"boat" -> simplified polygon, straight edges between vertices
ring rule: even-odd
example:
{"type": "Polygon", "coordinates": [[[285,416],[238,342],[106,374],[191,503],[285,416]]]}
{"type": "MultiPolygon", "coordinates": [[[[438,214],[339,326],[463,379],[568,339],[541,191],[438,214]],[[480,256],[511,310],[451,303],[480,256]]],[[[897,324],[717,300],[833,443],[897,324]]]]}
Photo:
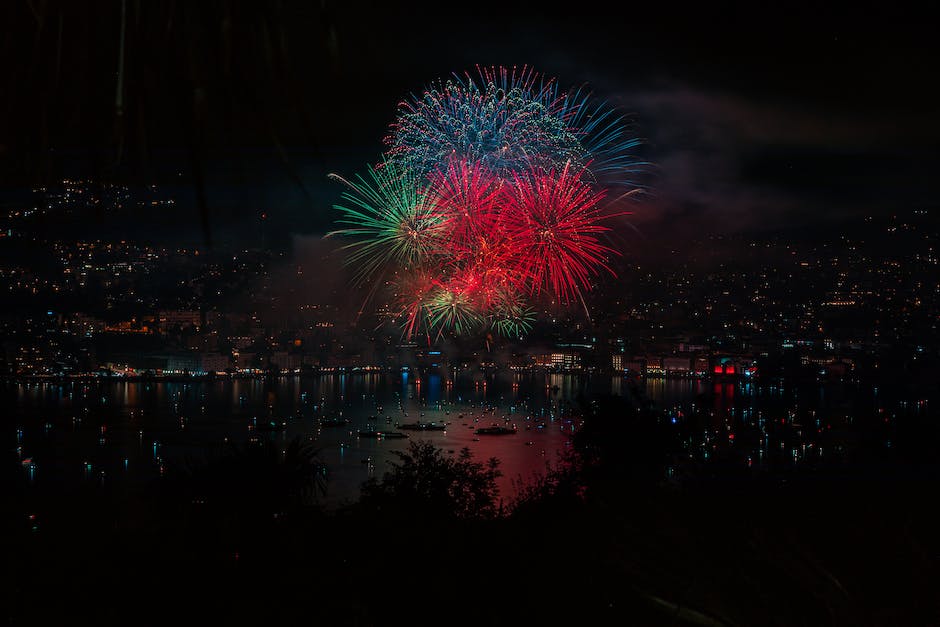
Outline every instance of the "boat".
{"type": "Polygon", "coordinates": [[[442,431],[446,430],[446,423],[428,422],[423,422],[419,421],[417,422],[396,424],[396,428],[403,430],[432,431],[442,431]]]}
{"type": "Polygon", "coordinates": [[[338,418],[331,419],[324,419],[319,422],[322,427],[339,427],[344,426],[350,422],[346,419],[338,418]]]}
{"type": "Polygon", "coordinates": [[[516,429],[494,425],[494,426],[478,428],[475,432],[478,435],[499,435],[516,434],[516,429]]]}
{"type": "Polygon", "coordinates": [[[249,426],[249,430],[255,430],[260,432],[279,431],[287,429],[287,421],[265,420],[249,426]]]}
{"type": "Polygon", "coordinates": [[[397,439],[408,438],[408,435],[400,432],[394,431],[360,430],[358,433],[359,437],[363,438],[382,439],[397,439]]]}

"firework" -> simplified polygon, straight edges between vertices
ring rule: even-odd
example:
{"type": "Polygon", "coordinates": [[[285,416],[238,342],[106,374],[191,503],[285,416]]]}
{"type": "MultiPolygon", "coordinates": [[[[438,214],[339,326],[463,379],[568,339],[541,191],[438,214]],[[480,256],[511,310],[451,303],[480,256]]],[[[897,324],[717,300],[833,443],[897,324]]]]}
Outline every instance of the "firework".
{"type": "Polygon", "coordinates": [[[345,227],[332,232],[327,236],[342,236],[354,238],[353,242],[343,247],[349,251],[346,263],[356,268],[356,280],[361,283],[390,265],[413,266],[426,262],[441,246],[441,239],[444,233],[444,220],[438,209],[436,197],[424,181],[402,169],[387,164],[381,168],[369,168],[366,177],[357,176],[354,181],[348,181],[336,175],[330,176],[345,183],[349,190],[342,195],[345,204],[333,206],[343,215],[337,222],[345,227]]]}
{"type": "Polygon", "coordinates": [[[585,89],[562,91],[554,79],[548,79],[527,68],[521,70],[484,66],[475,77],[468,73],[430,86],[422,95],[400,103],[398,115],[386,140],[389,147],[386,157],[426,176],[451,159],[483,164],[502,177],[533,167],[548,169],[560,167],[569,161],[581,167],[593,164],[590,176],[619,184],[633,185],[635,176],[646,164],[636,160],[632,153],[640,141],[630,136],[625,119],[609,106],[594,101],[585,89]]]}
{"type": "Polygon", "coordinates": [[[507,288],[500,291],[491,308],[491,326],[497,333],[506,337],[520,338],[531,329],[535,318],[535,311],[524,300],[518,291],[512,288],[507,288]]]}
{"type": "Polygon", "coordinates": [[[429,328],[438,330],[438,335],[442,334],[445,329],[453,332],[458,335],[465,334],[477,329],[482,325],[484,318],[479,309],[475,292],[477,286],[458,277],[451,279],[447,284],[442,284],[431,293],[426,305],[428,312],[429,328]]]}
{"type": "Polygon", "coordinates": [[[348,185],[341,204],[336,205],[342,227],[329,234],[353,239],[345,246],[358,283],[374,279],[373,290],[384,284],[391,297],[391,312],[401,323],[403,335],[489,333],[518,338],[531,331],[536,315],[532,304],[551,298],[563,304],[583,300],[599,273],[610,270],[607,259],[618,253],[603,243],[610,217],[603,203],[609,188],[623,185],[614,202],[638,190],[633,180],[644,164],[635,160],[631,152],[640,142],[632,137],[622,116],[581,89],[563,91],[556,82],[528,69],[486,68],[434,84],[420,96],[401,102],[381,164],[351,182],[334,176],[348,185]]]}
{"type": "Polygon", "coordinates": [[[589,280],[601,268],[609,270],[605,257],[616,252],[599,242],[598,235],[610,230],[601,223],[604,216],[599,205],[605,194],[593,190],[590,184],[584,180],[583,173],[565,165],[559,173],[539,171],[516,175],[506,199],[506,205],[501,213],[501,227],[508,233],[517,257],[515,265],[519,274],[529,282],[531,292],[536,295],[547,289],[564,303],[581,297],[582,292],[590,289],[589,280]]]}
{"type": "Polygon", "coordinates": [[[450,159],[445,167],[432,173],[429,178],[431,187],[434,191],[438,207],[445,224],[448,247],[457,254],[467,254],[492,233],[497,215],[502,182],[485,166],[472,164],[462,160],[450,159]]]}
{"type": "Polygon", "coordinates": [[[409,339],[428,327],[429,320],[428,304],[435,293],[438,285],[432,273],[424,269],[405,269],[396,273],[394,278],[389,284],[393,300],[394,317],[401,321],[402,334],[409,339]]]}
{"type": "Polygon", "coordinates": [[[501,175],[526,168],[531,164],[551,165],[559,160],[580,159],[583,149],[575,130],[568,127],[561,112],[562,105],[552,88],[535,73],[524,69],[519,73],[501,68],[482,69],[476,78],[469,74],[432,85],[422,95],[400,103],[398,117],[386,142],[389,146],[388,157],[419,173],[429,174],[452,158],[482,164],[501,175]]]}
{"type": "Polygon", "coordinates": [[[650,163],[635,158],[634,151],[643,141],[633,136],[623,116],[606,103],[594,101],[586,89],[580,88],[564,94],[559,101],[559,115],[563,116],[570,128],[574,130],[582,145],[584,159],[572,162],[585,168],[585,173],[594,180],[622,187],[638,187],[637,178],[650,163]]]}

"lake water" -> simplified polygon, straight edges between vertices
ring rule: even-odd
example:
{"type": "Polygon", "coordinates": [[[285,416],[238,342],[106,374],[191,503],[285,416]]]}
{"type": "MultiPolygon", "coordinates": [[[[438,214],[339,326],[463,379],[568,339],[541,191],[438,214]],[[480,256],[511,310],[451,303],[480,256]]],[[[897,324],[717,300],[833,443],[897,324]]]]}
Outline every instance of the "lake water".
{"type": "MultiPolygon", "coordinates": [[[[264,438],[284,447],[297,436],[314,444],[329,471],[327,505],[357,500],[362,481],[382,475],[413,439],[426,439],[453,455],[467,446],[478,462],[497,457],[503,476],[498,483],[503,497],[511,500],[519,481],[526,481],[558,461],[578,424],[576,408],[579,395],[625,393],[629,382],[620,376],[516,373],[459,376],[451,383],[433,375],[373,373],[361,374],[181,382],[112,381],[56,383],[0,382],[4,415],[0,435],[5,458],[0,483],[26,488],[94,483],[107,487],[142,484],[183,465],[197,466],[226,448],[226,442],[243,443],[252,438],[264,438]],[[372,439],[359,437],[359,430],[395,430],[396,423],[448,422],[446,431],[408,431],[409,439],[372,439]],[[516,433],[509,435],[476,435],[476,429],[495,423],[515,425],[516,433]],[[347,419],[343,426],[323,426],[327,419],[347,419]]],[[[668,416],[691,454],[707,460],[718,443],[751,432],[747,453],[747,464],[760,464],[772,453],[797,463],[831,450],[833,427],[851,427],[852,416],[862,411],[883,413],[886,422],[926,406],[926,400],[885,410],[877,392],[834,386],[795,390],[778,383],[724,382],[683,379],[650,379],[639,382],[640,390],[668,416]],[[683,418],[698,402],[710,418],[704,429],[682,431],[683,418]]]]}
{"type": "Polygon", "coordinates": [[[114,381],[57,383],[39,382],[7,382],[2,385],[5,441],[13,446],[20,479],[31,485],[54,481],[131,482],[151,479],[182,463],[197,465],[228,442],[243,443],[250,438],[266,438],[285,446],[296,437],[313,442],[329,471],[327,503],[334,504],[357,499],[360,484],[371,476],[381,476],[411,440],[426,439],[450,453],[468,447],[477,461],[498,458],[503,476],[498,483],[502,496],[509,498],[515,491],[514,485],[544,471],[547,464],[556,462],[576,426],[572,406],[580,393],[608,393],[620,383],[619,377],[589,377],[557,374],[460,377],[449,384],[436,375],[368,374],[181,382],[114,381]],[[418,421],[448,423],[446,431],[408,431],[409,439],[374,439],[358,437],[359,430],[395,430],[395,424],[418,421]],[[518,432],[510,435],[476,435],[476,429],[494,424],[513,424],[518,432]],[[347,419],[345,426],[323,427],[324,419],[347,419]]]}

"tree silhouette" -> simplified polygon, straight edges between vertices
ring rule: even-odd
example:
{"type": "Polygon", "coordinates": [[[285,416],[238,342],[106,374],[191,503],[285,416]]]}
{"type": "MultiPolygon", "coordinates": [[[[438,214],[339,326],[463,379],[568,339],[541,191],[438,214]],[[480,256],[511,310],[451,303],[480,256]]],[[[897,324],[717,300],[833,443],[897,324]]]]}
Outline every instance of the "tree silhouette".
{"type": "Polygon", "coordinates": [[[492,458],[485,463],[474,461],[469,448],[463,448],[456,457],[450,457],[428,441],[411,442],[408,452],[395,452],[401,462],[393,464],[393,470],[385,474],[381,481],[371,479],[363,485],[360,505],[367,510],[381,510],[413,515],[427,515],[463,518],[492,518],[501,514],[496,480],[500,475],[497,459],[492,458]]]}
{"type": "Polygon", "coordinates": [[[317,508],[320,497],[325,494],[327,477],[325,465],[319,459],[318,450],[298,437],[291,441],[284,449],[270,441],[251,442],[241,446],[233,445],[219,457],[201,466],[177,469],[167,488],[173,499],[184,498],[192,524],[198,524],[211,534],[221,529],[235,537],[261,530],[290,515],[317,508]]]}

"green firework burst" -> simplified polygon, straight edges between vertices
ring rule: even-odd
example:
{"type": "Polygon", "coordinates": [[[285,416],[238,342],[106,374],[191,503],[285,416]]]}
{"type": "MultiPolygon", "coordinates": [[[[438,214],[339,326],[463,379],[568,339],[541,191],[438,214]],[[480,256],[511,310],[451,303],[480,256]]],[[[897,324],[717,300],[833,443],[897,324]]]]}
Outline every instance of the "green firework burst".
{"type": "Polygon", "coordinates": [[[426,263],[436,250],[440,250],[440,241],[444,234],[445,221],[438,207],[437,198],[420,178],[387,162],[378,168],[368,167],[366,178],[358,174],[352,182],[334,174],[329,176],[344,183],[349,189],[342,195],[343,203],[333,207],[342,213],[338,223],[346,226],[331,232],[327,236],[342,236],[356,239],[342,248],[350,251],[345,263],[355,268],[355,279],[357,283],[365,282],[390,265],[397,266],[414,266],[426,263]]]}

